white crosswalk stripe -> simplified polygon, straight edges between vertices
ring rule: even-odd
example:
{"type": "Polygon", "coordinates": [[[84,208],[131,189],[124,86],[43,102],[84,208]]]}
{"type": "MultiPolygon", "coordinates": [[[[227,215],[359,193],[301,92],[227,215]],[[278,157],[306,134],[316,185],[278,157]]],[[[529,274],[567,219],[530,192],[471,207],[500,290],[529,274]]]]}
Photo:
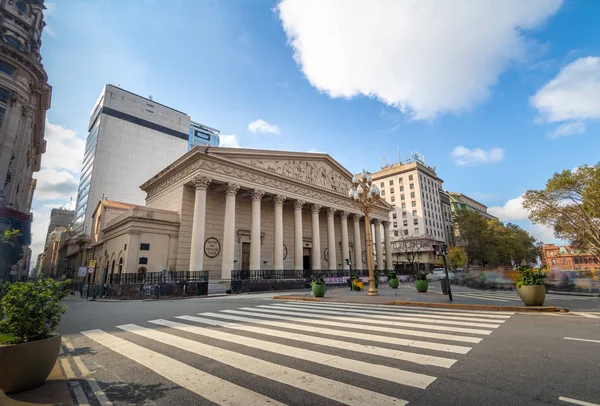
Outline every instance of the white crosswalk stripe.
{"type": "MultiPolygon", "coordinates": [[[[453,296],[460,297],[484,300],[488,300],[502,302],[521,302],[521,299],[516,291],[458,291],[452,293],[453,296]]],[[[564,295],[558,294],[546,293],[546,300],[549,301],[558,300],[562,301],[585,300],[600,300],[598,297],[588,296],[564,295]]]]}
{"type": "Polygon", "coordinates": [[[475,345],[498,329],[511,317],[511,313],[460,311],[437,309],[406,308],[398,306],[359,306],[343,303],[317,303],[277,302],[273,304],[178,316],[176,321],[164,319],[150,320],[146,323],[119,325],[114,333],[100,330],[83,331],[83,335],[112,351],[147,368],[154,373],[216,404],[225,405],[323,403],[323,398],[345,405],[406,405],[408,401],[401,398],[415,394],[401,388],[408,387],[415,391],[426,390],[435,380],[440,368],[449,369],[475,345]],[[224,375],[205,372],[203,358],[228,366],[238,372],[224,375]],[[196,354],[192,366],[187,363],[190,358],[182,353],[196,354]],[[249,379],[235,380],[237,374],[247,374],[249,379]],[[297,397],[291,397],[284,387],[292,388],[297,397]],[[458,342],[468,345],[455,345],[447,342],[458,342]],[[150,349],[142,343],[154,343],[150,349]],[[307,394],[298,399],[299,392],[307,394]]]}

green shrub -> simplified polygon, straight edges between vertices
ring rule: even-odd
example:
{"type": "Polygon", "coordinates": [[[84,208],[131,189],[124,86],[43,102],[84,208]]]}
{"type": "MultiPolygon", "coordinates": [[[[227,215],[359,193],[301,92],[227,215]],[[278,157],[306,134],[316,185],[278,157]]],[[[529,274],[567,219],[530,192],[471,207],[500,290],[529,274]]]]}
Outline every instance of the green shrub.
{"type": "Polygon", "coordinates": [[[325,284],[324,279],[322,274],[315,276],[313,276],[313,281],[312,279],[311,285],[323,285],[325,284]]]}
{"type": "Polygon", "coordinates": [[[547,276],[543,269],[544,268],[535,269],[529,266],[521,266],[517,268],[519,275],[517,281],[517,287],[533,285],[543,285],[544,281],[547,276]]]}
{"type": "Polygon", "coordinates": [[[387,278],[390,279],[397,279],[397,273],[394,271],[390,271],[389,273],[388,271],[387,278]]]}
{"type": "Polygon", "coordinates": [[[416,280],[422,280],[427,281],[427,273],[419,271],[419,272],[416,273],[416,280]]]}
{"type": "Polygon", "coordinates": [[[39,280],[35,282],[18,282],[10,284],[0,302],[0,332],[16,337],[14,343],[20,343],[44,339],[50,337],[52,333],[59,323],[62,315],[68,308],[58,303],[69,294],[68,285],[71,281],[57,282],[49,278],[39,280]]]}

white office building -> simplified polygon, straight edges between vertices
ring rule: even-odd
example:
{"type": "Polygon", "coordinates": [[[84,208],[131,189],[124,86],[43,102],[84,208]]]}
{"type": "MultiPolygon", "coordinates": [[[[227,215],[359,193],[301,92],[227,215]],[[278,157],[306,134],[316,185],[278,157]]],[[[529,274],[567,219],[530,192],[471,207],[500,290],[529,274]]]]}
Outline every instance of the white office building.
{"type": "Polygon", "coordinates": [[[93,109],[89,123],[87,142],[83,160],[74,219],[74,229],[89,234],[91,230],[92,214],[99,200],[105,198],[144,206],[146,195],[139,186],[186,153],[189,145],[190,117],[186,114],[156,102],[111,85],[106,85],[93,109]]]}

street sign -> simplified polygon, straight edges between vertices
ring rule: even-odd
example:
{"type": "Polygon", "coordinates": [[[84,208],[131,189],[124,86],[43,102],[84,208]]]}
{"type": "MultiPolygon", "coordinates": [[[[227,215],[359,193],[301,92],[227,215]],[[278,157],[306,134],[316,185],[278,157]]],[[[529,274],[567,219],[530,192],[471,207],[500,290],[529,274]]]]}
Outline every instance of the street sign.
{"type": "Polygon", "coordinates": [[[87,271],[87,267],[85,266],[80,266],[78,270],[78,276],[81,277],[85,276],[87,271]]]}
{"type": "Polygon", "coordinates": [[[11,270],[17,270],[17,265],[16,264],[11,266],[11,270]]]}
{"type": "Polygon", "coordinates": [[[17,275],[17,271],[16,269],[12,269],[10,272],[10,276],[15,276],[17,275]]]}
{"type": "Polygon", "coordinates": [[[95,272],[95,268],[93,267],[89,267],[88,266],[87,271],[89,274],[93,274],[95,272]]]}
{"type": "Polygon", "coordinates": [[[96,264],[96,260],[90,260],[89,263],[88,267],[95,268],[96,264]]]}

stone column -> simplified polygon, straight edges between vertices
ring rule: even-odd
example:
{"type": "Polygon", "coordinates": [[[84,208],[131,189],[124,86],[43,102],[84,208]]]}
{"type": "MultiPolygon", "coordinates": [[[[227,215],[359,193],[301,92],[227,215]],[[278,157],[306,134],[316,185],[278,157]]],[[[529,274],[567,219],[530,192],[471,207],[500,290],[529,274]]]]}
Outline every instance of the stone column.
{"type": "Polygon", "coordinates": [[[226,186],[226,194],[224,226],[223,246],[222,251],[222,279],[227,280],[231,280],[231,272],[234,266],[235,240],[236,195],[239,190],[240,186],[233,183],[228,183],[226,186]]]}
{"type": "Polygon", "coordinates": [[[294,219],[295,223],[294,236],[294,270],[303,270],[304,265],[303,262],[303,240],[302,217],[302,209],[305,201],[297,200],[294,203],[294,219]]]}
{"type": "Polygon", "coordinates": [[[207,189],[212,180],[205,176],[197,176],[192,181],[195,188],[194,212],[192,224],[192,229],[191,246],[189,272],[203,271],[204,248],[206,213],[206,199],[207,189]]]}
{"type": "Polygon", "coordinates": [[[353,236],[355,255],[353,267],[356,270],[363,269],[362,258],[362,248],[360,228],[360,219],[362,216],[358,214],[353,214],[353,236]]]}
{"type": "Polygon", "coordinates": [[[251,192],[252,206],[251,235],[250,257],[249,264],[250,270],[260,270],[261,266],[261,201],[264,195],[263,190],[254,190],[251,192]]]}
{"type": "Polygon", "coordinates": [[[377,270],[383,270],[384,267],[382,251],[381,226],[381,220],[377,219],[374,221],[375,229],[375,242],[376,252],[377,270]]]}
{"type": "Polygon", "coordinates": [[[387,271],[394,270],[392,255],[391,239],[390,232],[390,221],[383,221],[384,231],[385,256],[386,260],[385,261],[385,267],[387,271]]]}
{"type": "Polygon", "coordinates": [[[284,196],[278,195],[274,199],[274,209],[275,213],[274,230],[274,270],[283,270],[284,266],[283,265],[283,211],[282,213],[283,204],[286,199],[284,196]]]}
{"type": "Polygon", "coordinates": [[[348,270],[349,268],[348,264],[346,263],[346,259],[353,260],[350,258],[349,245],[348,230],[348,226],[347,221],[349,213],[345,211],[340,212],[341,226],[341,250],[342,270],[348,270]]]}
{"type": "Polygon", "coordinates": [[[312,270],[321,270],[321,255],[320,240],[319,217],[319,212],[322,206],[318,204],[313,204],[311,210],[312,208],[312,270]]]}
{"type": "Polygon", "coordinates": [[[329,270],[336,270],[337,266],[336,251],[335,234],[334,221],[336,210],[332,208],[328,208],[327,213],[328,218],[327,221],[327,225],[328,229],[327,233],[328,249],[328,257],[329,270]]]}

